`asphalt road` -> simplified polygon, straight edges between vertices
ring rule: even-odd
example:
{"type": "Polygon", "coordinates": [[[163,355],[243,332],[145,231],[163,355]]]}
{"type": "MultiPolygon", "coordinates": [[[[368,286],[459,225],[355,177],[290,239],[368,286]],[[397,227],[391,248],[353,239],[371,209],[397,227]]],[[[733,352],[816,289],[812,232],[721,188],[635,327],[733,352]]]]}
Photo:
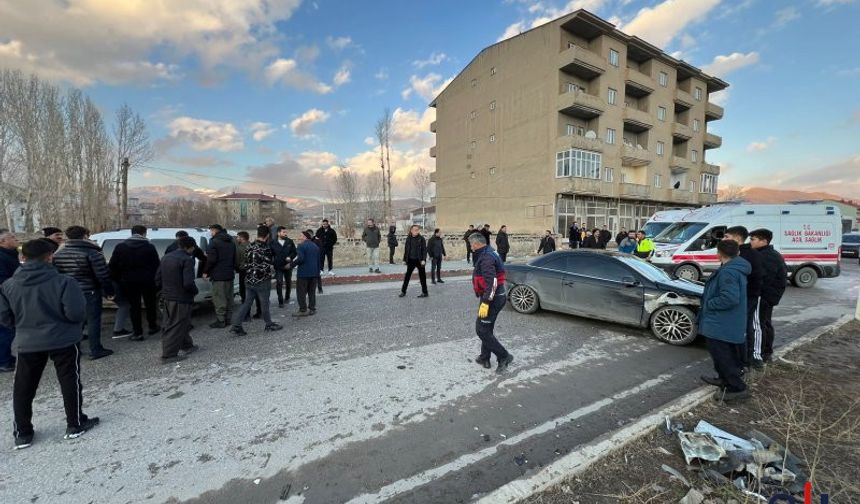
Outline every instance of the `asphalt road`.
{"type": "MultiPolygon", "coordinates": [[[[471,362],[479,347],[474,331],[475,302],[467,280],[453,280],[431,288],[431,298],[416,300],[417,287],[401,300],[393,284],[330,287],[318,300],[318,315],[295,321],[286,310],[272,309],[286,330],[265,334],[259,320],[246,327],[250,335],[234,339],[224,330],[210,330],[211,309],[195,313],[193,337],[204,349],[181,364],[160,365],[158,339],[109,341],[117,355],[83,365],[85,412],[101,417],[102,425],[75,440],[64,441],[62,405],[52,370],[46,371],[35,407],[36,443],[28,450],[12,451],[11,374],[0,375],[4,445],[0,459],[0,502],[198,502],[205,503],[466,502],[547,464],[583,444],[699,386],[698,375],[711,371],[703,345],[676,348],[655,341],[646,331],[543,312],[528,317],[506,309],[499,318],[496,332],[516,358],[511,370],[502,377],[471,362]]],[[[774,315],[780,343],[853,312],[860,283],[860,267],[852,260],[840,278],[823,280],[811,290],[790,289],[774,315]]]]}

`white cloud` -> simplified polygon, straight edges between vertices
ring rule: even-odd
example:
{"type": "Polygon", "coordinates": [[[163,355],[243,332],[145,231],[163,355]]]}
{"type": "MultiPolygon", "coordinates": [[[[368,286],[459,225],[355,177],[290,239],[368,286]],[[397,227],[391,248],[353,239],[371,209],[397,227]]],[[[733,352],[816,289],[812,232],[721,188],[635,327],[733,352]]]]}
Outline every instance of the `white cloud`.
{"type": "Polygon", "coordinates": [[[332,92],[332,87],[318,80],[311,75],[299,70],[296,61],[292,59],[279,58],[270,64],[265,70],[265,75],[268,82],[271,85],[279,83],[301,90],[311,91],[320,94],[326,94],[332,92]]]}
{"type": "Polygon", "coordinates": [[[336,154],[324,151],[305,151],[300,154],[298,160],[301,165],[310,170],[320,170],[325,171],[338,166],[338,158],[336,154]]]}
{"type": "Polygon", "coordinates": [[[527,29],[526,26],[527,26],[525,21],[518,21],[508,26],[501,36],[497,40],[497,42],[511,38],[518,35],[527,29]]]}
{"type": "Polygon", "coordinates": [[[717,105],[724,107],[728,101],[730,94],[729,89],[725,89],[720,91],[715,92],[708,95],[708,101],[717,105]]]}
{"type": "Polygon", "coordinates": [[[0,66],[36,73],[46,78],[70,82],[76,85],[142,83],[180,77],[178,62],[191,61],[204,76],[215,74],[219,68],[241,69],[255,75],[264,63],[278,56],[276,24],[290,18],[301,0],[185,0],[181,2],[155,2],[100,0],[28,0],[25,8],[11,7],[9,1],[0,4],[0,32],[5,40],[0,51],[0,66]],[[163,59],[153,59],[154,51],[163,59]]]}
{"type": "Polygon", "coordinates": [[[254,122],[250,127],[252,132],[252,136],[255,141],[261,141],[276,131],[277,131],[277,128],[268,123],[262,122],[254,122]]]}
{"type": "Polygon", "coordinates": [[[403,99],[408,99],[413,93],[413,92],[428,102],[434,99],[453,79],[453,77],[443,81],[441,75],[434,73],[430,73],[423,77],[412,75],[410,78],[410,86],[402,91],[401,95],[403,99]]]}
{"type": "Polygon", "coordinates": [[[776,141],[776,137],[769,137],[764,141],[755,141],[750,143],[747,147],[747,152],[763,152],[771,148],[776,141]]]}
{"type": "Polygon", "coordinates": [[[731,73],[744,67],[757,64],[759,61],[760,57],[758,52],[753,51],[746,54],[737,52],[727,55],[717,55],[712,62],[702,67],[702,70],[706,73],[718,77],[724,77],[731,73]]]}
{"type": "Polygon", "coordinates": [[[333,80],[335,86],[342,86],[342,85],[350,82],[351,78],[351,71],[345,63],[336,73],[333,80]]]}
{"type": "Polygon", "coordinates": [[[642,8],[631,21],[619,27],[621,31],[631,35],[635,35],[659,47],[665,47],[681,33],[688,26],[704,19],[707,14],[720,3],[720,0],[666,0],[653,7],[642,8]]]}
{"type": "Polygon", "coordinates": [[[381,68],[375,75],[374,73],[374,78],[378,80],[386,80],[389,78],[389,74],[387,69],[385,68],[381,68]]]}
{"type": "Polygon", "coordinates": [[[183,116],[174,119],[167,125],[172,138],[188,143],[192,149],[199,151],[210,150],[215,150],[227,152],[242,150],[244,146],[241,135],[238,130],[232,123],[211,121],[183,116]]]}
{"type": "Polygon", "coordinates": [[[326,42],[331,49],[338,51],[343,50],[353,45],[352,38],[347,36],[335,37],[329,36],[326,38],[326,42]]]}
{"type": "Polygon", "coordinates": [[[433,52],[427,59],[423,60],[416,60],[412,62],[413,66],[418,67],[416,68],[421,69],[427,66],[433,66],[438,65],[445,61],[449,59],[445,53],[437,52],[433,52]]]}
{"type": "Polygon", "coordinates": [[[838,5],[845,5],[853,3],[857,1],[857,0],[816,0],[816,6],[821,7],[832,7],[838,5]]]}
{"type": "MultiPolygon", "coordinates": [[[[377,144],[377,140],[375,138],[371,137],[367,137],[364,139],[364,143],[367,145],[371,145],[372,146],[377,144]]],[[[860,113],[858,113],[858,117],[860,117],[860,113]]]]}
{"type": "Polygon", "coordinates": [[[794,6],[790,6],[780,10],[776,12],[775,19],[773,25],[774,28],[780,28],[786,25],[792,21],[801,17],[799,12],[794,6]]]}
{"type": "Polygon", "coordinates": [[[290,128],[293,134],[298,137],[308,137],[312,136],[312,127],[316,124],[326,122],[330,116],[330,113],[314,108],[312,108],[305,112],[299,117],[290,122],[290,128]]]}
{"type": "Polygon", "coordinates": [[[504,32],[497,40],[497,42],[513,37],[527,30],[541,25],[577,10],[584,9],[597,14],[606,4],[608,0],[570,0],[563,7],[559,8],[548,6],[542,2],[537,2],[529,5],[527,9],[528,13],[534,16],[531,20],[520,20],[508,26],[504,32]]]}

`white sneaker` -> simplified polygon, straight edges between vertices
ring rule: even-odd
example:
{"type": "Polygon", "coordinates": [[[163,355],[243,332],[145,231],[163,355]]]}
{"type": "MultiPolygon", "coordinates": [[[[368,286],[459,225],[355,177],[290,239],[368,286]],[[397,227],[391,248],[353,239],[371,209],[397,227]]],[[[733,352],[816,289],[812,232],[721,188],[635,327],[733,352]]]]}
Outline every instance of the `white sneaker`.
{"type": "Polygon", "coordinates": [[[330,270],[329,269],[329,273],[328,271],[329,276],[335,276],[335,275],[334,271],[330,270]]]}

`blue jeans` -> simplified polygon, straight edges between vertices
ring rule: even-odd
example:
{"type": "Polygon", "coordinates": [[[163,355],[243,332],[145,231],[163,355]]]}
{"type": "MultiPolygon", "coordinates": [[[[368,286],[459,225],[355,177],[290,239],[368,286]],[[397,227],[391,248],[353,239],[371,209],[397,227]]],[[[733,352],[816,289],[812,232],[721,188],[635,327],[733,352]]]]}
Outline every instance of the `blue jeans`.
{"type": "Polygon", "coordinates": [[[88,337],[90,354],[93,355],[103,348],[101,344],[102,301],[102,290],[95,290],[93,291],[85,291],[87,319],[86,320],[86,330],[88,337]]]}
{"type": "Polygon", "coordinates": [[[0,326],[0,367],[4,367],[12,364],[11,344],[14,338],[14,330],[8,328],[4,326],[0,326]]]}

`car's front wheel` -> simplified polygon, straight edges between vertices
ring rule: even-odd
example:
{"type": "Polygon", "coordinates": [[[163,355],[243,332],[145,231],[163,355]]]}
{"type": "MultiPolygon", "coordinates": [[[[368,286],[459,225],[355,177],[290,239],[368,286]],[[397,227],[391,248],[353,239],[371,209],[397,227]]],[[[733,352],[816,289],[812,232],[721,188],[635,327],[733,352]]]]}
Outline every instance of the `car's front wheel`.
{"type": "Polygon", "coordinates": [[[650,327],[654,335],[660,340],[673,345],[686,345],[692,343],[697,337],[695,313],[688,307],[677,305],[669,305],[658,308],[652,315],[650,323],[650,327]]]}
{"type": "Polygon", "coordinates": [[[539,300],[537,292],[532,288],[526,285],[518,285],[513,288],[509,294],[509,299],[511,304],[515,311],[525,314],[531,314],[536,312],[539,307],[539,300]]]}

